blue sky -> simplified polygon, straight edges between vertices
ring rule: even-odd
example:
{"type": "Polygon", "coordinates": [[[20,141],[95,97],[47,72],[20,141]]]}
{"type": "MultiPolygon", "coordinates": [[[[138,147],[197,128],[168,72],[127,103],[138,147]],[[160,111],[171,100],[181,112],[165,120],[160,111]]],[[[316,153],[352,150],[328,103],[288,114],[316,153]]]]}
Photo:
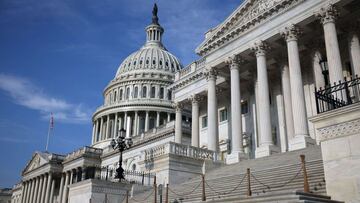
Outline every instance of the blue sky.
{"type": "MultiPolygon", "coordinates": [[[[124,58],[141,47],[146,39],[144,29],[151,21],[152,0],[75,0],[0,0],[0,155],[0,187],[10,187],[19,180],[21,171],[35,150],[43,151],[45,147],[50,112],[54,112],[55,125],[54,134],[51,138],[49,150],[56,153],[65,154],[85,145],[89,145],[91,138],[91,116],[97,106],[103,103],[102,90],[114,76],[119,65],[124,58]]],[[[197,45],[203,40],[205,32],[222,21],[240,4],[241,0],[157,0],[159,11],[160,24],[165,28],[164,43],[168,50],[178,57],[184,66],[199,57],[193,52],[197,45]]]]}

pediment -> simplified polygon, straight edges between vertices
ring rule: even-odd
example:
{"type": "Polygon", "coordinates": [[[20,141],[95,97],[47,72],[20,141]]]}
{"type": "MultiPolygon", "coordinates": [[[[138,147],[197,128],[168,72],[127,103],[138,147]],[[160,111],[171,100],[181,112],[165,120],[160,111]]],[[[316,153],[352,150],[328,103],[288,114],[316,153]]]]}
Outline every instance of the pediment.
{"type": "Polygon", "coordinates": [[[38,152],[35,152],[31,159],[28,163],[24,170],[23,169],[23,173],[26,173],[32,171],[37,168],[41,167],[43,165],[47,164],[49,162],[46,155],[42,154],[38,152]]]}
{"type": "Polygon", "coordinates": [[[288,9],[296,5],[300,2],[302,2],[305,0],[245,0],[229,17],[214,29],[211,32],[205,40],[200,44],[196,50],[197,54],[203,55],[213,48],[239,36],[242,33],[248,30],[253,27],[258,26],[261,22],[270,17],[276,15],[280,13],[284,10],[288,9]]]}

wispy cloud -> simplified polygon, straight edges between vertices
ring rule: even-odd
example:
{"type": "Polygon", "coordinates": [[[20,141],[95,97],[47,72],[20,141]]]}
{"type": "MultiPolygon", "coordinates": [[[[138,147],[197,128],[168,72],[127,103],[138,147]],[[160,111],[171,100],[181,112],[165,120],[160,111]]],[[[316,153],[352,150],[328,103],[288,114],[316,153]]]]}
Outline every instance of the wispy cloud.
{"type": "Polygon", "coordinates": [[[89,121],[90,117],[90,111],[85,108],[82,104],[73,104],[68,102],[63,99],[56,98],[46,94],[43,90],[34,84],[28,79],[15,76],[11,75],[1,74],[0,72],[0,89],[8,93],[12,99],[14,103],[27,107],[27,108],[39,111],[42,118],[48,119],[51,112],[53,113],[56,120],[61,122],[76,123],[84,123],[89,121]]]}

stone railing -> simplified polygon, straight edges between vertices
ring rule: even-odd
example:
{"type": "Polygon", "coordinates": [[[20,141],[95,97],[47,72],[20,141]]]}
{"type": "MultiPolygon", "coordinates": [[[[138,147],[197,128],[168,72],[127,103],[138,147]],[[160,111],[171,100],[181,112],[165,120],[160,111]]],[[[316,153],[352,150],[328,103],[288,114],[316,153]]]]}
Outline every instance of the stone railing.
{"type": "Polygon", "coordinates": [[[197,159],[211,160],[215,161],[220,160],[219,154],[211,150],[203,149],[196,147],[191,146],[172,142],[167,142],[169,143],[166,143],[144,151],[144,157],[145,161],[148,161],[166,154],[172,154],[180,156],[192,158],[197,159]]]}
{"type": "Polygon", "coordinates": [[[83,155],[88,153],[97,155],[101,155],[102,153],[102,149],[90,147],[88,146],[84,146],[86,147],[83,147],[75,151],[68,154],[67,155],[65,159],[68,160],[72,160],[77,158],[83,155]]]}
{"type": "Polygon", "coordinates": [[[205,66],[206,58],[202,58],[198,60],[193,62],[184,68],[178,71],[175,76],[175,81],[176,81],[185,76],[189,75],[189,74],[194,72],[200,68],[204,66],[205,66]]]}

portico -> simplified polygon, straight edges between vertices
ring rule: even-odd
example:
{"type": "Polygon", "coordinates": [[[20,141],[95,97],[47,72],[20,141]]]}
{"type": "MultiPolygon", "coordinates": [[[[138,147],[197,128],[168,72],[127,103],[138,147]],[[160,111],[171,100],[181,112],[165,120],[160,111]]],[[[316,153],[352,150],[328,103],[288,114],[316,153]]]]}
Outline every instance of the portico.
{"type": "MultiPolygon", "coordinates": [[[[204,41],[196,50],[202,58],[179,71],[175,77],[175,82],[170,88],[173,92],[175,102],[182,103],[192,109],[192,145],[227,153],[227,162],[232,163],[236,153],[235,163],[246,156],[243,149],[249,143],[254,157],[268,156],[274,153],[297,150],[316,144],[316,136],[313,125],[309,123],[308,118],[317,114],[315,100],[313,93],[315,89],[325,85],[326,81],[335,82],[342,81],[345,76],[344,72],[349,71],[356,73],[357,69],[357,61],[354,57],[359,51],[357,32],[352,31],[347,42],[338,40],[338,31],[335,25],[339,22],[344,22],[351,16],[339,14],[340,6],[324,1],[311,1],[304,2],[296,9],[290,9],[300,3],[296,1],[289,1],[288,7],[276,6],[277,1],[262,5],[276,8],[268,12],[268,17],[273,16],[271,23],[266,21],[259,20],[261,25],[247,24],[241,24],[256,19],[255,17],[240,21],[246,13],[258,8],[260,3],[252,5],[247,1],[248,6],[236,11],[222,24],[208,32],[204,41]],[[225,131],[221,119],[221,111],[225,108],[228,112],[225,131]],[[204,97],[204,101],[200,104],[193,98],[199,96],[204,97]],[[321,68],[324,63],[328,64],[328,75],[321,68]],[[344,68],[346,61],[351,62],[352,66],[344,68]],[[344,56],[348,56],[348,60],[340,60],[344,56]],[[339,50],[350,50],[345,54],[339,50]],[[308,15],[309,9],[313,11],[311,16],[308,15]],[[249,108],[249,103],[256,108],[249,108]],[[244,141],[244,137],[251,138],[244,141]],[[261,26],[261,31],[256,26],[261,26]]],[[[354,30],[349,26],[343,26],[342,30],[354,30]]]]}

